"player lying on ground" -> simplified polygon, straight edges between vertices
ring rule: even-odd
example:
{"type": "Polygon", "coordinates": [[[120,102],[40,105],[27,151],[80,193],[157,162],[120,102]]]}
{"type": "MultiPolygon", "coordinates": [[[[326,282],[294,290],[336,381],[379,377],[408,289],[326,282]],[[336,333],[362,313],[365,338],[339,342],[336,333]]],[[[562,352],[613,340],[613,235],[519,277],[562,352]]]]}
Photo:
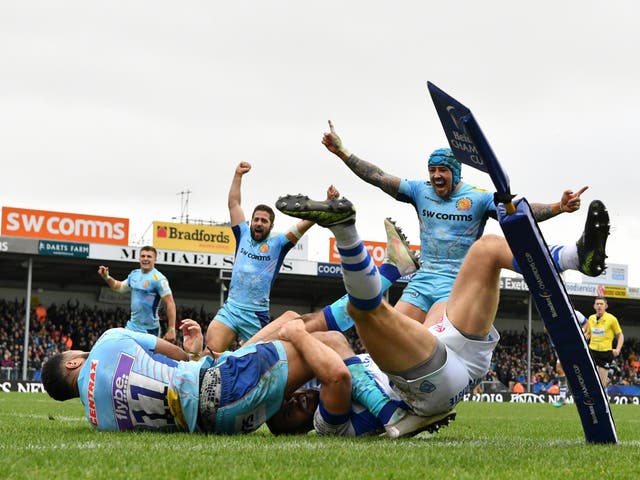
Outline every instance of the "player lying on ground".
{"type": "MultiPolygon", "coordinates": [[[[274,434],[294,434],[307,433],[313,429],[321,435],[360,436],[384,433],[393,438],[411,436],[425,430],[436,431],[455,417],[455,411],[430,417],[418,417],[405,411],[409,408],[401,401],[398,409],[399,397],[392,389],[388,378],[377,366],[368,354],[356,355],[342,334],[336,331],[327,331],[324,311],[328,311],[327,318],[331,318],[329,306],[318,312],[301,316],[296,328],[301,328],[304,318],[308,332],[314,330],[314,335],[337,352],[343,360],[342,368],[347,368],[352,375],[340,377],[340,383],[326,383],[319,379],[320,388],[306,388],[298,390],[284,402],[281,410],[266,423],[274,434]]],[[[398,278],[415,272],[418,266],[418,260],[401,231],[389,218],[384,221],[387,238],[387,257],[379,269],[385,290],[398,278]]],[[[251,341],[274,339],[282,334],[282,328],[291,318],[283,316],[261,330],[251,341]]],[[[333,304],[333,309],[340,308],[346,312],[347,295],[333,304]]]]}
{"type": "MultiPolygon", "coordinates": [[[[482,379],[488,370],[493,350],[500,336],[493,326],[498,307],[500,270],[514,268],[511,252],[505,239],[495,235],[484,236],[474,243],[465,258],[442,317],[422,324],[394,309],[383,299],[379,272],[372,261],[355,228],[355,207],[346,199],[318,202],[297,197],[282,197],[276,208],[287,214],[316,221],[319,225],[330,228],[336,239],[336,245],[341,256],[343,277],[348,296],[348,310],[355,323],[359,335],[371,357],[393,382],[393,388],[417,415],[426,417],[448,412],[482,379]]],[[[551,250],[558,269],[578,268],[582,271],[604,271],[605,248],[609,230],[608,214],[602,202],[594,201],[590,205],[583,233],[575,246],[552,246],[551,250]]]]}
{"type": "Polygon", "coordinates": [[[42,374],[44,387],[51,397],[60,401],[80,397],[87,419],[99,430],[138,430],[142,429],[230,434],[253,432],[279,409],[284,399],[313,377],[323,378],[325,382],[337,381],[331,376],[345,373],[329,369],[329,360],[344,366],[340,357],[331,349],[310,335],[245,346],[234,352],[215,353],[202,357],[203,336],[198,322],[188,319],[181,323],[185,350],[153,335],[119,328],[107,330],[89,352],[72,350],[54,355],[44,364],[42,374]]]}

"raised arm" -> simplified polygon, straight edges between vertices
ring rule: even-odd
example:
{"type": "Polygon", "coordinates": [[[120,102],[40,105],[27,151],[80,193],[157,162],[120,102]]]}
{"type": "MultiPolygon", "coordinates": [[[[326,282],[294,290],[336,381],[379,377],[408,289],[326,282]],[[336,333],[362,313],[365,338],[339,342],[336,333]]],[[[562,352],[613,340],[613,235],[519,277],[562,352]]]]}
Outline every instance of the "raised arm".
{"type": "Polygon", "coordinates": [[[328,150],[337,156],[361,179],[379,188],[394,198],[397,197],[401,179],[398,177],[386,173],[376,166],[351,154],[344,146],[341,139],[336,133],[332,123],[329,119],[330,132],[324,133],[322,142],[328,150]]]}
{"type": "Polygon", "coordinates": [[[112,290],[122,293],[126,292],[130,290],[127,281],[120,281],[110,276],[108,267],[100,265],[98,269],[98,273],[108,286],[112,290]]]}
{"type": "Polygon", "coordinates": [[[564,191],[559,202],[548,204],[531,203],[531,208],[535,218],[539,222],[546,220],[564,212],[571,213],[577,211],[580,207],[580,195],[590,187],[584,186],[576,192],[569,190],[564,191]]]}
{"type": "Polygon", "coordinates": [[[242,177],[251,170],[251,164],[247,162],[240,162],[236,168],[234,174],[231,184],[228,196],[228,207],[229,209],[231,226],[239,225],[241,223],[245,221],[245,216],[241,206],[241,189],[242,177]]]}

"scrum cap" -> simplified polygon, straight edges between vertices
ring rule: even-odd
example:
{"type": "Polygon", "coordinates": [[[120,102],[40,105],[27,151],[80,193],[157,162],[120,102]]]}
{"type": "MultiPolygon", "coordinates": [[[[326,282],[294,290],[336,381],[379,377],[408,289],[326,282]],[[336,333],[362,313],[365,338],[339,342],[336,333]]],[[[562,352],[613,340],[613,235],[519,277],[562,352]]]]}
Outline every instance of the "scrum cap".
{"type": "Polygon", "coordinates": [[[449,168],[452,173],[452,189],[454,189],[461,180],[461,164],[455,157],[451,149],[447,148],[443,148],[433,151],[429,158],[428,165],[431,166],[441,165],[449,168]]]}

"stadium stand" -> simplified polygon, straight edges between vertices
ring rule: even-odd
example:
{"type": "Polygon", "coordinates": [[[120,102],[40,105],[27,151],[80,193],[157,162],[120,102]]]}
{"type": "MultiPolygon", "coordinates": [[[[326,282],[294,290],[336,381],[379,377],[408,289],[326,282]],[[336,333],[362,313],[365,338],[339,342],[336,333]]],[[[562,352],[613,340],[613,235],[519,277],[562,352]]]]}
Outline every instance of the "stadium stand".
{"type": "MultiPolygon", "coordinates": [[[[86,350],[90,349],[101,333],[107,329],[124,325],[130,315],[126,307],[100,308],[96,306],[82,305],[76,300],[70,300],[63,304],[39,305],[31,310],[31,319],[28,346],[28,380],[39,381],[40,366],[50,354],[72,348],[86,350]],[[35,313],[40,308],[40,314],[35,313]]],[[[21,378],[24,343],[24,301],[20,299],[0,299],[0,380],[17,380],[21,378]]],[[[485,378],[486,382],[499,382],[511,392],[516,383],[527,384],[527,331],[503,330],[501,334],[502,338],[494,353],[490,371],[485,378]]],[[[558,378],[555,369],[556,359],[546,334],[533,332],[532,337],[532,377],[533,393],[546,392],[558,378]]],[[[640,388],[640,362],[636,353],[640,351],[640,341],[636,338],[627,338],[621,355],[612,369],[613,384],[640,388]]],[[[201,308],[178,306],[178,319],[193,318],[205,329],[215,312],[201,308]]],[[[349,331],[348,336],[356,351],[363,352],[363,347],[355,331],[349,331]]],[[[161,309],[161,322],[167,322],[161,309]]]]}

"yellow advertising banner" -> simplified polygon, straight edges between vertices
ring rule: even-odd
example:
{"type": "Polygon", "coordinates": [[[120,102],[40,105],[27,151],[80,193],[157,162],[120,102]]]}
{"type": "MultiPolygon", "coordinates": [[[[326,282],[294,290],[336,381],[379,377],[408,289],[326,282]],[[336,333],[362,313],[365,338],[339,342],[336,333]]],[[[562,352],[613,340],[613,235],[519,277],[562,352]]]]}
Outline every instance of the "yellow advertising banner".
{"type": "Polygon", "coordinates": [[[153,246],[160,249],[203,252],[221,254],[235,254],[235,239],[230,226],[213,226],[192,224],[176,223],[153,221],[153,246]]]}
{"type": "Polygon", "coordinates": [[[626,287],[620,286],[613,286],[605,285],[605,296],[611,298],[628,298],[627,291],[626,287]]]}

